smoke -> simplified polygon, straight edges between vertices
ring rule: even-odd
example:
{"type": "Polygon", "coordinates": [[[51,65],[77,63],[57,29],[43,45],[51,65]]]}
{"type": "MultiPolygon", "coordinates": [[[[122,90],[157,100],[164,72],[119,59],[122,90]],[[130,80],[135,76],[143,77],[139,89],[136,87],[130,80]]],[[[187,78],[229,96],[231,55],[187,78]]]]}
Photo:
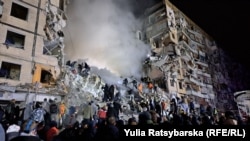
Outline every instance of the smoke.
{"type": "MultiPolygon", "coordinates": [[[[95,66],[102,71],[100,72],[109,71],[114,75],[118,77],[122,76],[126,77],[130,76],[134,76],[136,78],[140,78],[142,73],[142,63],[145,59],[150,51],[150,47],[141,41],[136,38],[136,31],[141,29],[141,21],[134,16],[129,5],[125,3],[121,0],[122,4],[118,0],[114,1],[110,0],[75,0],[71,2],[67,9],[68,13],[67,14],[68,17],[67,26],[65,30],[66,35],[65,39],[66,43],[65,53],[68,60],[87,59],[87,63],[91,66],[95,66]]],[[[107,76],[107,72],[102,74],[107,76]]],[[[101,72],[99,75],[102,76],[101,72]]]]}

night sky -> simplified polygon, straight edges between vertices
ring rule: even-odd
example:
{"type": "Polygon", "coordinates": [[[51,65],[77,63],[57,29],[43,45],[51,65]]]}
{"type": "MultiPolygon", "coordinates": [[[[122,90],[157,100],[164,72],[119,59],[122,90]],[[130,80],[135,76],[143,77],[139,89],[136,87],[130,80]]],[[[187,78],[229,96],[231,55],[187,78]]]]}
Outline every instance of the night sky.
{"type": "MultiPolygon", "coordinates": [[[[250,0],[170,0],[171,4],[172,3],[193,21],[207,33],[212,37],[213,37],[216,42],[218,47],[222,48],[228,55],[236,61],[250,69],[250,51],[248,51],[250,47],[250,0]]],[[[162,1],[160,0],[137,0],[137,6],[140,6],[142,9],[153,4],[162,1]]]]}

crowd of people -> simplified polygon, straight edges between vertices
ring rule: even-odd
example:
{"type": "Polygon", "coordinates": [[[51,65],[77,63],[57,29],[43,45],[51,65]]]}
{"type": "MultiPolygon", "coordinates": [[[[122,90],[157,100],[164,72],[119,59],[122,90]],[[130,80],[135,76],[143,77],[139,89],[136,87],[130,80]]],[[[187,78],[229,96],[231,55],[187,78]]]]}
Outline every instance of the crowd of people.
{"type": "MultiPolygon", "coordinates": [[[[37,101],[28,103],[24,108],[20,108],[18,104],[15,103],[15,99],[11,100],[5,108],[0,107],[0,141],[73,141],[84,140],[88,141],[95,140],[119,140],[123,131],[122,129],[125,125],[136,127],[147,125],[167,127],[176,126],[187,126],[191,125],[200,126],[225,125],[249,125],[250,119],[242,120],[241,117],[232,112],[233,111],[218,112],[216,108],[208,104],[206,105],[200,105],[198,109],[195,107],[192,99],[185,97],[171,97],[170,102],[167,102],[163,99],[157,99],[154,93],[146,99],[137,101],[133,98],[129,99],[131,114],[126,113],[128,107],[122,104],[121,99],[115,96],[106,95],[105,94],[101,105],[98,101],[88,101],[79,106],[66,105],[63,101],[59,101],[56,99],[49,99],[45,98],[42,102],[37,101]],[[122,118],[125,114],[129,117],[126,119],[122,118]]],[[[143,95],[139,87],[138,95],[143,95]]],[[[110,90],[115,91],[113,87],[112,86],[110,90]]]]}

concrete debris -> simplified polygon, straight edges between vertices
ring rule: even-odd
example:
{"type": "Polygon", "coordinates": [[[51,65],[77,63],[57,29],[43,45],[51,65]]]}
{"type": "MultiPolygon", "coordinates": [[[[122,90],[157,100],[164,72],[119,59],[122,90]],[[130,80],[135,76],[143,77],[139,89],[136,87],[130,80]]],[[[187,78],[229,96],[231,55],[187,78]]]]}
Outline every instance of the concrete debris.
{"type": "Polygon", "coordinates": [[[103,95],[103,91],[102,89],[105,84],[101,78],[95,74],[89,73],[89,75],[83,77],[78,73],[76,72],[74,68],[70,67],[67,67],[65,71],[65,73],[61,79],[66,86],[68,92],[65,98],[65,101],[67,101],[67,105],[73,105],[78,106],[82,104],[83,103],[85,103],[95,99],[101,100],[101,98],[103,95]]]}

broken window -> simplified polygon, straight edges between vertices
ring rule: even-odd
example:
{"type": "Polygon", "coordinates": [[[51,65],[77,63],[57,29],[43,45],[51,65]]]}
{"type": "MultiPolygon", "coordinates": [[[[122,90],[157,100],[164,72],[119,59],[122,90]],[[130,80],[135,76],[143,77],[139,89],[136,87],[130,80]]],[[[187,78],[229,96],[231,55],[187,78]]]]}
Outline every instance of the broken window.
{"type": "Polygon", "coordinates": [[[186,41],[184,42],[188,43],[188,39],[186,35],[183,33],[182,34],[179,38],[180,41],[186,41]]]}
{"type": "Polygon", "coordinates": [[[155,18],[154,15],[150,15],[152,16],[149,16],[149,24],[153,24],[155,22],[155,18]]]}
{"type": "Polygon", "coordinates": [[[2,17],[3,9],[4,2],[3,2],[0,0],[0,19],[2,17]]]}
{"type": "Polygon", "coordinates": [[[164,78],[157,78],[159,79],[154,79],[153,82],[155,85],[156,83],[158,87],[162,89],[166,89],[167,87],[166,86],[166,82],[164,78]]]}
{"type": "Polygon", "coordinates": [[[192,90],[192,86],[191,88],[190,84],[187,84],[186,86],[186,90],[192,90]]]}
{"type": "Polygon", "coordinates": [[[64,0],[60,0],[59,3],[59,10],[60,8],[63,12],[64,10],[64,0]]]}
{"type": "Polygon", "coordinates": [[[50,72],[46,70],[42,70],[41,73],[41,77],[40,82],[42,83],[46,83],[50,84],[51,81],[52,83],[53,78],[51,73],[50,72]]]}
{"type": "Polygon", "coordinates": [[[141,31],[137,31],[136,34],[138,40],[142,40],[142,35],[141,31]]]}
{"type": "Polygon", "coordinates": [[[170,79],[170,84],[173,88],[174,86],[174,81],[175,83],[174,79],[170,79]]]}
{"type": "Polygon", "coordinates": [[[176,38],[174,33],[171,33],[172,38],[175,39],[176,38]]]}
{"type": "Polygon", "coordinates": [[[199,60],[202,62],[206,62],[206,58],[203,56],[199,55],[199,60]]]}
{"type": "Polygon", "coordinates": [[[179,89],[183,89],[183,87],[182,82],[179,82],[179,89]]]}
{"type": "Polygon", "coordinates": [[[160,41],[156,39],[155,41],[154,39],[154,46],[157,48],[161,47],[160,46],[160,41]]]}
{"type": "Polygon", "coordinates": [[[155,20],[158,21],[162,20],[162,19],[166,18],[166,14],[165,9],[163,9],[161,10],[156,13],[155,20]]]}
{"type": "Polygon", "coordinates": [[[7,62],[2,62],[2,64],[0,70],[0,77],[3,77],[7,79],[18,80],[20,79],[21,65],[11,63],[7,62]]]}
{"type": "Polygon", "coordinates": [[[20,19],[25,20],[27,20],[28,10],[28,8],[22,6],[15,3],[12,3],[11,14],[11,16],[13,16],[20,19]]]}
{"type": "Polygon", "coordinates": [[[203,70],[203,67],[201,65],[197,64],[197,68],[200,70],[203,70]]]}
{"type": "Polygon", "coordinates": [[[192,90],[197,91],[201,90],[200,89],[198,85],[193,84],[191,85],[192,89],[192,90]]]}
{"type": "Polygon", "coordinates": [[[5,44],[8,46],[9,45],[15,46],[13,47],[24,49],[25,37],[25,36],[14,32],[8,31],[7,32],[5,44]]]}

